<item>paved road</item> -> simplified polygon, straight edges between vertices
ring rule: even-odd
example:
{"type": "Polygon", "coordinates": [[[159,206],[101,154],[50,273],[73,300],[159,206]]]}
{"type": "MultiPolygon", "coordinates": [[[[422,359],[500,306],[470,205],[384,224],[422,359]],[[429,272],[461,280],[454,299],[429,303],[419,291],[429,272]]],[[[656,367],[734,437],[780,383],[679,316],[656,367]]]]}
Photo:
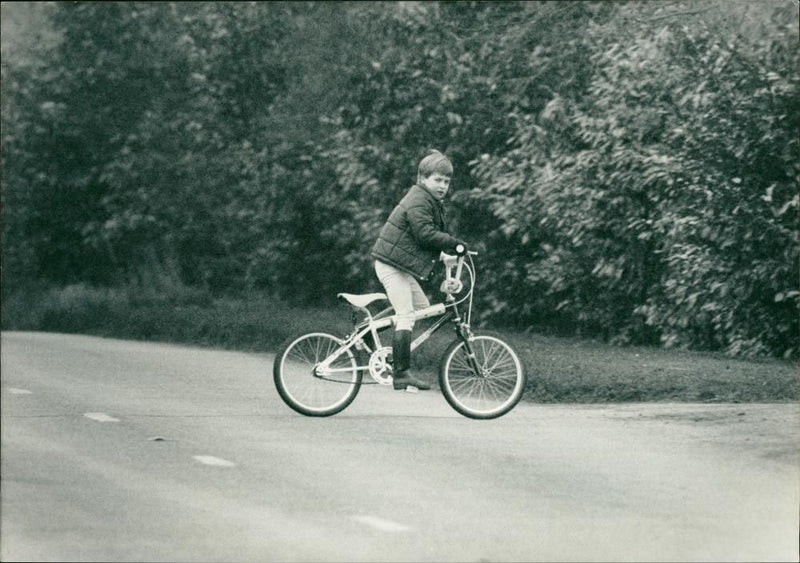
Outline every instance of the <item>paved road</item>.
{"type": "Polygon", "coordinates": [[[410,395],[375,386],[365,387],[353,405],[332,419],[310,419],[296,414],[280,402],[271,382],[271,356],[65,335],[2,333],[2,519],[0,557],[4,561],[614,561],[798,561],[799,451],[800,414],[796,405],[687,405],[563,406],[519,405],[511,414],[494,421],[473,421],[455,414],[436,391],[410,395]]]}

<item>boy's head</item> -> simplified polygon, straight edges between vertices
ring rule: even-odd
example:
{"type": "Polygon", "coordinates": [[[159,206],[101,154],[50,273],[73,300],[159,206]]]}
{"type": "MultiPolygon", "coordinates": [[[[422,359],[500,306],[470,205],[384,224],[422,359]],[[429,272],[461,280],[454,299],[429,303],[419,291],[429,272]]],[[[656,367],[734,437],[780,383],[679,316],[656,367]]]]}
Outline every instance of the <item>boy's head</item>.
{"type": "Polygon", "coordinates": [[[437,150],[433,150],[420,161],[418,168],[418,179],[426,178],[434,174],[439,174],[443,176],[451,177],[453,173],[453,168],[449,159],[443,154],[437,150]]]}
{"type": "Polygon", "coordinates": [[[453,171],[452,165],[448,158],[440,152],[433,150],[419,163],[418,172],[417,184],[427,189],[433,196],[439,200],[443,200],[449,188],[450,181],[453,171]]]}

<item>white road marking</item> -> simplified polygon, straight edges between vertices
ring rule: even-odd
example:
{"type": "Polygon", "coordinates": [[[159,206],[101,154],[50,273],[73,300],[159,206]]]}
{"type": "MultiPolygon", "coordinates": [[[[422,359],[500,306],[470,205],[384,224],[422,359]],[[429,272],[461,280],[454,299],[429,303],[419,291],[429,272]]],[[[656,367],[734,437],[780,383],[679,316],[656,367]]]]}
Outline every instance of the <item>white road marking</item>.
{"type": "Polygon", "coordinates": [[[8,392],[12,394],[32,394],[32,392],[26,389],[16,388],[12,387],[8,387],[10,388],[7,388],[8,392]]]}
{"type": "Polygon", "coordinates": [[[117,422],[120,420],[104,413],[100,412],[91,412],[89,413],[85,413],[84,416],[92,420],[100,422],[117,422]]]}
{"type": "Polygon", "coordinates": [[[394,532],[398,532],[407,531],[411,529],[409,526],[381,518],[367,515],[368,516],[354,516],[353,519],[360,523],[370,526],[381,531],[394,532]]]}
{"type": "Polygon", "coordinates": [[[193,456],[194,459],[203,464],[208,465],[224,467],[234,467],[236,464],[233,462],[223,459],[212,456],[202,455],[193,456]]]}

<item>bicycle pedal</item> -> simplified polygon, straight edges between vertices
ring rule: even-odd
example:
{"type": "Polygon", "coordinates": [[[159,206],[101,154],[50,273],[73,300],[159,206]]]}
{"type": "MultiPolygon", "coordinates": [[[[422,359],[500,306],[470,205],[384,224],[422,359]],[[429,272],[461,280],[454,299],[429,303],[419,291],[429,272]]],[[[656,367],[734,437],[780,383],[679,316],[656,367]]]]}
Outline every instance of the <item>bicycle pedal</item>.
{"type": "Polygon", "coordinates": [[[415,394],[419,392],[419,390],[417,387],[410,385],[405,388],[405,390],[406,392],[415,394]]]}

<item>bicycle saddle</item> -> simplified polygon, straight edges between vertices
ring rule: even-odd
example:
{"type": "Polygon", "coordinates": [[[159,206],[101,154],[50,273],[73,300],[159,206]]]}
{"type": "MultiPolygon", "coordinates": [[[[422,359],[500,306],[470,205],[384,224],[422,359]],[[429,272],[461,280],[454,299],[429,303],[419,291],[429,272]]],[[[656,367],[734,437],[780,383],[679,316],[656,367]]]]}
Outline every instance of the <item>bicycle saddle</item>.
{"type": "Polygon", "coordinates": [[[375,301],[388,299],[386,293],[378,293],[360,294],[338,293],[338,297],[345,300],[352,305],[356,307],[364,308],[375,301]]]}

